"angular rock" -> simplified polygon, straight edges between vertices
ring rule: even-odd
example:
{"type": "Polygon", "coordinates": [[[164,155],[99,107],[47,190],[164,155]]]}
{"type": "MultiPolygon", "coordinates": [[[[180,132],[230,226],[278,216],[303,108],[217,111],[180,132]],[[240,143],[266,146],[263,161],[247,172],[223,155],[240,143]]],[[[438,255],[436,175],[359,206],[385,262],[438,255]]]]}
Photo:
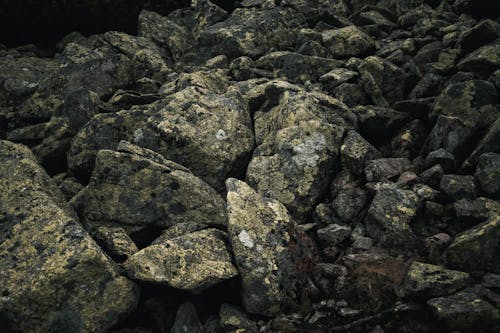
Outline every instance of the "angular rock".
{"type": "Polygon", "coordinates": [[[498,249],[500,230],[500,216],[494,215],[484,222],[464,232],[457,236],[446,252],[447,261],[450,267],[468,272],[478,270],[498,269],[499,261],[494,259],[498,254],[498,249]]]}
{"type": "Polygon", "coordinates": [[[215,229],[205,229],[168,240],[163,243],[148,246],[135,254],[125,261],[123,265],[130,277],[136,280],[154,283],[165,284],[178,289],[187,290],[198,290],[207,288],[220,282],[238,275],[238,271],[232,263],[231,254],[227,245],[225,233],[215,229]]]}
{"type": "Polygon", "coordinates": [[[463,71],[467,71],[476,72],[487,74],[491,73],[497,69],[500,65],[500,44],[494,43],[482,47],[474,51],[468,55],[462,60],[458,64],[458,68],[463,71]]]}
{"type": "Polygon", "coordinates": [[[364,59],[362,63],[357,67],[361,74],[368,73],[372,76],[384,99],[390,104],[403,99],[404,93],[404,83],[405,79],[403,70],[390,62],[381,58],[375,56],[371,56],[364,59]]]}
{"type": "Polygon", "coordinates": [[[0,57],[0,87],[0,106],[17,105],[23,101],[36,91],[39,84],[46,78],[55,72],[58,68],[57,63],[52,60],[35,57],[14,57],[9,55],[5,55],[0,57]]]}
{"type": "Polygon", "coordinates": [[[243,305],[248,312],[268,316],[276,315],[285,303],[292,301],[296,296],[290,288],[299,287],[300,283],[297,264],[309,257],[311,250],[298,240],[306,236],[298,237],[295,224],[282,204],[275,200],[269,199],[264,199],[245,183],[234,179],[227,179],[226,184],[228,192],[227,196],[228,214],[228,229],[236,263],[243,280],[243,305]]]}
{"type": "Polygon", "coordinates": [[[473,50],[485,44],[492,42],[500,36],[500,24],[490,19],[485,19],[487,20],[483,20],[473,27],[465,31],[460,38],[459,45],[464,49],[473,50]]]}
{"type": "Polygon", "coordinates": [[[155,245],[164,243],[169,240],[175,238],[191,233],[205,229],[210,228],[206,223],[194,221],[185,222],[176,224],[163,231],[160,236],[155,239],[150,245],[155,245]]]}
{"type": "Polygon", "coordinates": [[[429,167],[439,164],[443,169],[446,173],[454,169],[456,163],[455,162],[455,157],[449,152],[442,148],[437,150],[430,152],[426,158],[425,163],[426,166],[429,167]]]}
{"type": "Polygon", "coordinates": [[[285,81],[271,81],[265,88],[265,95],[270,103],[277,104],[269,110],[263,107],[255,113],[254,117],[255,137],[257,144],[262,144],[266,137],[276,135],[277,131],[293,126],[297,126],[302,122],[317,120],[322,122],[344,127],[353,127],[356,122],[356,116],[340,101],[325,94],[316,92],[311,93],[300,90],[296,91],[298,87],[290,84],[285,81]]]}
{"type": "Polygon", "coordinates": [[[170,333],[184,333],[189,332],[196,333],[200,333],[204,332],[202,324],[198,316],[195,306],[191,302],[186,302],[181,304],[177,310],[175,320],[173,325],[170,330],[170,333]]]}
{"type": "Polygon", "coordinates": [[[494,195],[500,193],[500,154],[494,153],[486,153],[479,156],[476,170],[474,175],[476,179],[479,183],[483,191],[491,195],[494,195]]]}
{"type": "Polygon", "coordinates": [[[468,289],[449,296],[436,298],[432,299],[427,302],[436,318],[445,322],[449,329],[454,330],[470,330],[474,331],[479,330],[489,331],[491,330],[495,331],[498,326],[498,322],[500,319],[500,312],[488,302],[471,290],[468,289]]]}
{"type": "Polygon", "coordinates": [[[139,36],[148,38],[160,46],[168,49],[173,59],[177,60],[192,47],[191,40],[192,42],[193,37],[190,31],[187,31],[184,27],[169,19],[155,12],[144,10],[139,14],[138,30],[139,36]]]}
{"type": "Polygon", "coordinates": [[[401,175],[404,171],[413,171],[414,168],[410,160],[406,158],[381,158],[373,160],[366,163],[364,170],[365,175],[366,179],[370,182],[375,181],[379,181],[385,179],[390,179],[397,176],[401,175]]]}
{"type": "Polygon", "coordinates": [[[249,319],[247,315],[243,311],[236,307],[228,304],[223,304],[220,309],[219,313],[220,321],[220,325],[223,330],[228,331],[240,331],[252,333],[258,332],[258,329],[256,323],[249,319]]]}
{"type": "Polygon", "coordinates": [[[359,76],[359,72],[352,71],[345,68],[336,68],[320,76],[319,81],[328,89],[326,90],[331,90],[340,85],[344,83],[352,81],[355,78],[359,76]]]}
{"type": "Polygon", "coordinates": [[[317,232],[318,238],[325,244],[329,246],[335,246],[339,244],[348,239],[351,234],[351,228],[344,226],[336,224],[331,224],[326,227],[319,229],[317,232]]]}
{"type": "Polygon", "coordinates": [[[464,221],[477,222],[482,222],[488,218],[500,214],[500,203],[494,200],[482,197],[473,200],[467,199],[462,199],[454,202],[453,206],[455,210],[456,216],[460,219],[464,221]]]}
{"type": "Polygon", "coordinates": [[[340,190],[336,195],[332,203],[332,207],[339,218],[345,222],[351,222],[356,219],[361,211],[364,207],[368,199],[367,193],[361,188],[352,183],[344,186],[340,190]]]}
{"type": "Polygon", "coordinates": [[[291,82],[295,82],[302,83],[307,81],[316,82],[322,74],[342,65],[342,62],[337,60],[314,56],[308,56],[293,52],[281,51],[269,53],[258,59],[255,63],[256,68],[267,70],[271,72],[275,78],[284,78],[291,82]]]}
{"type": "Polygon", "coordinates": [[[0,301],[0,313],[2,313],[2,328],[9,331],[81,332],[106,332],[121,319],[135,309],[138,299],[137,288],[134,284],[119,274],[119,270],[78,223],[75,215],[65,202],[64,197],[39,165],[27,147],[0,140],[0,183],[2,190],[0,194],[0,214],[1,218],[0,254],[2,290],[0,301]]]}
{"type": "Polygon", "coordinates": [[[473,129],[469,126],[465,125],[465,122],[458,117],[438,116],[437,120],[427,139],[422,151],[428,153],[441,149],[443,149],[449,152],[459,159],[464,157],[464,148],[473,134],[473,129]]]}
{"type": "Polygon", "coordinates": [[[499,115],[492,106],[497,103],[497,94],[496,89],[489,81],[475,80],[453,84],[448,85],[436,100],[433,108],[432,115],[436,117],[440,115],[455,117],[459,118],[465,125],[473,127],[482,127],[494,121],[499,115]]]}
{"type": "Polygon", "coordinates": [[[450,270],[440,266],[414,261],[410,266],[407,273],[401,289],[401,295],[405,297],[413,296],[425,298],[430,298],[448,295],[465,287],[470,279],[470,274],[458,271],[450,270]]]}
{"type": "Polygon", "coordinates": [[[420,175],[420,177],[424,183],[434,188],[439,188],[440,183],[442,178],[444,174],[444,171],[441,165],[438,164],[433,166],[428,169],[423,171],[420,175]]]}
{"type": "Polygon", "coordinates": [[[124,110],[119,112],[107,114],[99,114],[94,117],[80,130],[72,140],[71,144],[67,152],[68,169],[71,174],[84,179],[89,179],[95,164],[95,159],[98,151],[104,149],[116,149],[121,139],[133,142],[137,141],[143,134],[142,128],[150,114],[149,107],[135,107],[130,110],[124,110]]]}
{"type": "Polygon", "coordinates": [[[261,194],[278,200],[285,205],[296,218],[300,221],[311,211],[315,203],[326,191],[332,174],[330,172],[335,166],[344,130],[344,128],[316,121],[306,121],[300,123],[296,126],[288,127],[278,131],[273,135],[269,135],[261,145],[254,151],[254,155],[248,166],[247,175],[248,183],[261,194]]]}
{"type": "Polygon", "coordinates": [[[474,199],[478,193],[478,189],[476,185],[474,177],[469,175],[444,175],[441,180],[440,185],[441,191],[452,198],[456,200],[464,198],[474,199]]]}
{"type": "Polygon", "coordinates": [[[224,180],[230,176],[241,176],[242,169],[250,157],[254,144],[251,119],[247,104],[236,90],[229,90],[223,94],[217,94],[210,91],[191,86],[169,97],[159,112],[153,113],[148,120],[142,136],[138,137],[134,143],[154,150],[171,160],[188,167],[193,173],[206,181],[217,190],[222,190],[224,180]]]}
{"type": "Polygon", "coordinates": [[[467,159],[462,166],[464,168],[470,167],[476,164],[478,157],[484,153],[494,152],[495,153],[500,153],[500,118],[498,118],[489,128],[488,130],[477,146],[467,159]]]}
{"type": "Polygon", "coordinates": [[[366,162],[376,159],[381,157],[381,153],[360,135],[355,130],[349,130],[340,148],[341,163],[350,170],[353,174],[360,175],[362,174],[366,162]]]}
{"type": "Polygon", "coordinates": [[[119,146],[118,151],[102,150],[97,154],[96,165],[90,183],[74,200],[74,204],[80,210],[83,221],[90,227],[99,226],[116,226],[139,229],[150,226],[166,228],[179,223],[195,221],[214,226],[226,226],[226,217],[225,204],[221,196],[212,188],[185,168],[165,159],[152,151],[123,142],[119,146]]]}
{"type": "Polygon", "coordinates": [[[411,191],[392,188],[383,188],[378,190],[371,204],[366,217],[367,228],[370,233],[381,241],[381,243],[388,247],[402,247],[409,246],[415,240],[412,231],[412,223],[417,215],[421,201],[417,195],[411,191]]]}
{"type": "Polygon", "coordinates": [[[140,250],[134,242],[127,234],[123,228],[119,228],[97,227],[94,233],[94,238],[101,246],[106,252],[109,255],[116,261],[120,262],[125,260],[140,250]]]}
{"type": "Polygon", "coordinates": [[[237,8],[225,21],[217,23],[203,30],[199,36],[199,42],[201,46],[208,47],[212,55],[225,54],[229,59],[241,56],[257,57],[262,55],[272,47],[278,50],[282,50],[287,46],[291,46],[295,39],[293,36],[293,29],[299,27],[305,20],[304,16],[289,8],[273,8],[269,9],[247,8],[237,8]]]}
{"type": "Polygon", "coordinates": [[[371,51],[375,48],[375,44],[372,38],[367,34],[355,26],[348,26],[340,29],[327,30],[322,33],[322,38],[323,44],[327,47],[334,58],[345,58],[362,56],[371,51]]]}
{"type": "Polygon", "coordinates": [[[242,166],[247,162],[254,143],[248,106],[239,93],[233,90],[220,94],[214,93],[206,89],[191,86],[166,98],[149,105],[136,107],[113,114],[97,115],[77,134],[68,153],[68,165],[73,174],[84,174],[93,169],[95,155],[99,149],[114,149],[121,139],[130,141],[140,146],[152,149],[169,159],[185,166],[218,190],[222,189],[224,180],[230,175],[240,175],[242,166]]]}

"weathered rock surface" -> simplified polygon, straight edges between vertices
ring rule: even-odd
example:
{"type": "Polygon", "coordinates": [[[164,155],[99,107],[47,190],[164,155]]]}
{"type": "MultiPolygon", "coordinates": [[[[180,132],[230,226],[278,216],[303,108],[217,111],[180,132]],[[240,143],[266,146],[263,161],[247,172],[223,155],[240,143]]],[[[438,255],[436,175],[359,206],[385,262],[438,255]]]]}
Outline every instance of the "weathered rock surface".
{"type": "Polygon", "coordinates": [[[206,229],[174,238],[164,242],[146,247],[129,258],[123,265],[132,279],[148,282],[166,284],[178,289],[191,290],[207,288],[226,279],[236,276],[238,272],[236,268],[232,263],[231,255],[227,246],[224,233],[216,229],[206,229]]]}
{"type": "MultiPolygon", "coordinates": [[[[278,200],[264,199],[244,182],[229,178],[226,182],[228,192],[227,196],[228,214],[228,230],[236,262],[243,281],[243,304],[248,312],[262,315],[271,316],[279,312],[286,299],[297,295],[290,294],[296,284],[298,264],[294,260],[297,255],[293,250],[296,239],[295,223],[288,213],[286,209],[278,200]]],[[[295,251],[305,251],[300,255],[307,259],[307,248],[299,248],[295,251]]]]}
{"type": "Polygon", "coordinates": [[[2,295],[0,302],[0,312],[2,316],[2,327],[7,331],[86,332],[105,332],[135,309],[137,304],[138,290],[134,284],[120,275],[117,267],[104,253],[81,226],[60,193],[27,147],[6,141],[0,141],[0,182],[2,189],[0,196],[1,227],[0,258],[1,265],[2,295]]]}
{"type": "Polygon", "coordinates": [[[122,141],[118,147],[118,151],[102,150],[97,154],[96,165],[89,185],[81,191],[73,201],[74,206],[81,212],[82,220],[88,227],[107,226],[116,226],[135,229],[153,226],[165,229],[178,223],[194,221],[214,226],[223,226],[227,224],[226,217],[225,203],[220,195],[206,183],[192,174],[189,170],[149,150],[132,145],[122,141]]]}
{"type": "Polygon", "coordinates": [[[469,274],[463,272],[451,270],[435,265],[418,262],[413,262],[409,268],[402,288],[402,294],[405,296],[416,295],[425,298],[429,298],[447,295],[464,288],[470,278],[469,274]]]}
{"type": "Polygon", "coordinates": [[[499,270],[498,260],[494,260],[498,257],[498,249],[500,226],[500,217],[497,215],[490,218],[485,222],[478,225],[458,235],[446,251],[446,255],[448,262],[451,267],[465,271],[484,270],[499,270]]]}

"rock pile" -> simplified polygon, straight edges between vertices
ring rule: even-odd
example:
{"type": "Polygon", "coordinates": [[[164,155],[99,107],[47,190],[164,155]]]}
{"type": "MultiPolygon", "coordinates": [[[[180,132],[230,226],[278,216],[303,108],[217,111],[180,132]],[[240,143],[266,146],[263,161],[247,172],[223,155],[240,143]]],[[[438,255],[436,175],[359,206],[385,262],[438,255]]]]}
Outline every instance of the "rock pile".
{"type": "Polygon", "coordinates": [[[472,0],[241,0],[230,9],[205,0],[193,0],[190,7],[178,9],[165,16],[145,9],[139,14],[137,36],[115,31],[89,36],[74,32],[59,42],[53,58],[42,58],[34,47],[0,48],[0,326],[3,332],[392,332],[499,332],[500,320],[500,17],[485,17],[472,0]]]}

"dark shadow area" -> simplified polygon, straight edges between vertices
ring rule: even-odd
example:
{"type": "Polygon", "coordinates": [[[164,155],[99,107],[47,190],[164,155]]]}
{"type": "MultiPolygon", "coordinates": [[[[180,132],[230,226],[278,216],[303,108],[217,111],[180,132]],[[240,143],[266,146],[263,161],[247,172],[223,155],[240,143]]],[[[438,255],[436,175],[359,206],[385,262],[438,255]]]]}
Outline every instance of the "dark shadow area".
{"type": "Polygon", "coordinates": [[[32,0],[0,0],[0,43],[8,47],[14,47],[27,44],[34,44],[43,48],[53,47],[59,40],[70,32],[75,31],[88,35],[114,30],[123,31],[135,35],[137,28],[137,18],[142,9],[152,10],[164,15],[178,8],[188,7],[191,1],[187,0],[138,0],[134,1],[128,0],[77,0],[73,1],[57,0],[38,1],[32,0]]]}

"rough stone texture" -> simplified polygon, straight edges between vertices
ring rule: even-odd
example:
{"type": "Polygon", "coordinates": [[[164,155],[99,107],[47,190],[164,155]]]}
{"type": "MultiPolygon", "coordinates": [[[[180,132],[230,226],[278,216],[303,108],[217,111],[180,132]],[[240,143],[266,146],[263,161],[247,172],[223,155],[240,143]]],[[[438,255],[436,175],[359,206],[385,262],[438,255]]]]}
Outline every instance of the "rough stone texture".
{"type": "Polygon", "coordinates": [[[441,180],[440,185],[440,189],[446,194],[452,198],[456,200],[464,198],[474,199],[477,196],[478,190],[473,176],[467,175],[466,176],[460,175],[444,175],[441,180]]]}
{"type": "Polygon", "coordinates": [[[97,227],[94,233],[94,238],[103,249],[109,255],[116,261],[122,261],[133,255],[139,251],[138,247],[130,237],[129,237],[124,229],[119,227],[112,228],[104,227],[97,227]]]}
{"type": "Polygon", "coordinates": [[[346,167],[354,174],[361,175],[365,166],[366,161],[367,162],[381,157],[381,153],[360,135],[354,130],[348,131],[340,150],[341,162],[346,167]]]}
{"type": "Polygon", "coordinates": [[[102,150],[97,154],[96,165],[89,185],[73,199],[73,203],[81,213],[84,223],[90,227],[111,225],[116,225],[126,228],[154,226],[164,228],[180,223],[195,221],[214,226],[226,226],[226,217],[225,204],[221,196],[207,184],[195,176],[187,169],[177,164],[167,160],[152,151],[122,142],[118,148],[119,151],[102,150]]]}
{"type": "Polygon", "coordinates": [[[389,247],[396,247],[401,246],[404,248],[407,240],[410,240],[406,245],[411,245],[411,240],[414,238],[411,227],[413,221],[416,216],[421,202],[417,195],[411,191],[403,190],[392,188],[383,188],[377,191],[368,211],[367,218],[367,228],[372,229],[374,234],[379,238],[382,243],[389,247]]]}
{"type": "Polygon", "coordinates": [[[452,270],[450,270],[440,266],[414,261],[409,268],[404,281],[401,292],[405,296],[416,296],[424,298],[430,298],[448,295],[465,287],[470,278],[469,274],[463,272],[452,270]]]}
{"type": "Polygon", "coordinates": [[[414,167],[411,162],[406,158],[382,158],[378,159],[374,159],[366,163],[364,170],[365,176],[368,181],[379,181],[383,179],[390,179],[397,176],[401,175],[404,171],[413,171],[414,167]]]}
{"type": "MultiPolygon", "coordinates": [[[[243,304],[248,312],[267,316],[271,316],[279,312],[282,305],[286,299],[294,296],[289,294],[287,283],[294,283],[294,276],[297,272],[297,267],[293,260],[292,245],[294,241],[294,231],[295,223],[289,215],[285,207],[276,200],[264,199],[244,182],[229,178],[226,182],[227,189],[228,229],[236,263],[243,280],[243,304]],[[288,282],[284,281],[285,275],[288,282]]],[[[307,257],[307,249],[302,249],[302,256],[307,257]]]]}
{"type": "Polygon", "coordinates": [[[351,228],[335,224],[332,224],[324,228],[318,229],[317,234],[320,240],[330,246],[335,246],[341,243],[347,239],[351,234],[351,228]]]}
{"type": "Polygon", "coordinates": [[[128,280],[120,275],[117,267],[82,228],[60,192],[37,162],[27,147],[0,140],[0,182],[2,190],[0,194],[0,208],[1,224],[0,253],[2,289],[2,296],[0,300],[0,311],[3,329],[30,332],[37,331],[56,332],[60,331],[77,332],[105,332],[135,308],[138,296],[136,286],[128,280]]]}
{"type": "Polygon", "coordinates": [[[487,81],[475,80],[452,84],[446,87],[436,101],[433,108],[432,115],[436,116],[441,115],[456,117],[460,119],[466,125],[474,127],[478,126],[482,127],[494,121],[499,113],[491,106],[497,103],[497,93],[495,87],[487,81]]]}
{"type": "Polygon", "coordinates": [[[212,55],[225,54],[230,58],[235,58],[239,56],[245,56],[256,57],[262,55],[272,47],[280,48],[290,43],[294,27],[297,28],[306,20],[304,16],[288,8],[273,8],[269,9],[247,8],[238,8],[231,14],[227,20],[213,25],[202,31],[199,37],[199,41],[201,46],[209,47],[212,55]]]}
{"type": "Polygon", "coordinates": [[[217,229],[206,229],[167,240],[164,242],[146,247],[129,258],[123,265],[131,278],[142,281],[165,284],[183,290],[197,290],[207,288],[226,279],[236,276],[238,272],[236,268],[232,263],[231,255],[225,241],[226,235],[217,229]]]}
{"type": "Polygon", "coordinates": [[[450,329],[461,330],[474,330],[483,329],[488,330],[492,329],[494,332],[498,327],[498,322],[500,318],[500,312],[487,301],[482,298],[472,290],[468,289],[449,296],[436,298],[429,300],[428,304],[432,310],[436,318],[445,322],[450,329]]]}
{"type": "Polygon", "coordinates": [[[334,58],[343,58],[356,57],[364,55],[375,47],[374,42],[371,37],[355,26],[350,26],[338,29],[328,30],[322,32],[322,41],[326,47],[327,47],[334,58]]]}
{"type": "Polygon", "coordinates": [[[293,52],[282,51],[278,51],[267,54],[256,61],[255,66],[260,69],[268,70],[277,78],[284,78],[291,82],[297,82],[301,83],[307,81],[316,82],[321,75],[341,65],[341,61],[315,56],[308,56],[293,52]]]}
{"type": "Polygon", "coordinates": [[[482,190],[487,193],[492,195],[500,193],[500,154],[494,153],[488,153],[479,156],[477,167],[474,176],[478,181],[480,185],[482,190]]]}
{"type": "Polygon", "coordinates": [[[477,71],[483,73],[490,73],[496,69],[497,69],[500,64],[500,45],[496,43],[492,43],[494,44],[484,46],[478,49],[471,53],[466,57],[458,63],[459,69],[466,71],[477,71]]]}
{"type": "Polygon", "coordinates": [[[340,127],[315,121],[300,122],[297,126],[287,127],[278,131],[273,135],[269,135],[254,153],[247,170],[247,179],[249,184],[261,194],[278,200],[284,204],[299,221],[312,210],[313,204],[325,193],[331,176],[329,172],[335,166],[344,130],[340,127]]]}
{"type": "Polygon", "coordinates": [[[233,90],[222,94],[216,94],[208,90],[191,86],[171,96],[168,102],[159,112],[153,114],[148,120],[143,135],[136,140],[136,144],[155,150],[169,159],[185,166],[218,190],[222,190],[224,181],[229,175],[237,176],[252,150],[254,142],[250,117],[247,105],[239,93],[233,90]]]}
{"type": "Polygon", "coordinates": [[[468,272],[478,270],[499,270],[499,261],[494,259],[498,256],[498,249],[500,229],[500,217],[496,215],[489,218],[487,221],[467,230],[456,237],[446,252],[447,261],[450,267],[468,272]]]}

